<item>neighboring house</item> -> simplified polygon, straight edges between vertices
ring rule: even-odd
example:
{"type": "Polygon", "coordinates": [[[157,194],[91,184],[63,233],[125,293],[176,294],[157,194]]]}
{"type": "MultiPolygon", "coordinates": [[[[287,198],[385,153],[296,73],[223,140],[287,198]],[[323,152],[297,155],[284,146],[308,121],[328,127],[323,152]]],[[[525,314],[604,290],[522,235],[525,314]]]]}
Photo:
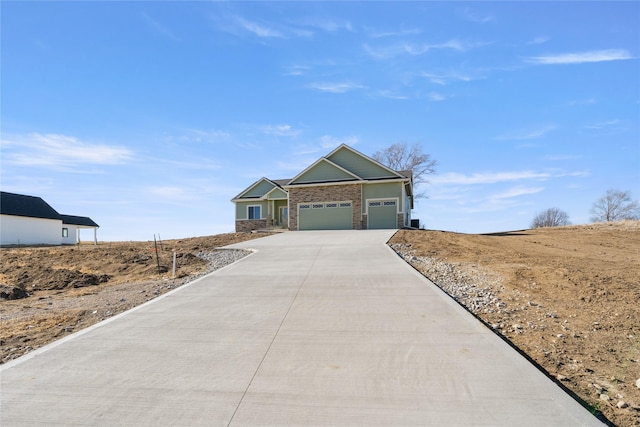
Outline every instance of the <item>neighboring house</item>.
{"type": "Polygon", "coordinates": [[[80,242],[80,229],[94,229],[94,243],[97,244],[97,231],[98,225],[88,217],[61,215],[40,197],[31,196],[5,192],[0,192],[0,245],[4,246],[15,245],[50,245],[73,244],[80,242]]]}
{"type": "Polygon", "coordinates": [[[395,171],[344,144],[322,157],[291,179],[277,180],[262,178],[232,199],[235,205],[235,219],[236,231],[241,232],[277,227],[293,230],[368,229],[396,229],[410,225],[413,202],[412,176],[410,171],[395,171]]]}

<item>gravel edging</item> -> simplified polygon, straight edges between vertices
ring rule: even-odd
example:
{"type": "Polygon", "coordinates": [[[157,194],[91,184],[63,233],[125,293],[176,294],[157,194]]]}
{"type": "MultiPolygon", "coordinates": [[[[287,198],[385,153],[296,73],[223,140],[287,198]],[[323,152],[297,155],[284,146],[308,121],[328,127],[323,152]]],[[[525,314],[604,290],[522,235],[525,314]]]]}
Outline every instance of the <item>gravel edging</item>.
{"type": "Polygon", "coordinates": [[[417,256],[409,244],[402,243],[398,244],[390,244],[391,248],[403,259],[458,302],[475,314],[498,312],[507,305],[499,299],[497,294],[504,289],[501,277],[484,271],[480,267],[474,266],[474,268],[458,263],[450,263],[434,258],[422,256],[417,256]]]}

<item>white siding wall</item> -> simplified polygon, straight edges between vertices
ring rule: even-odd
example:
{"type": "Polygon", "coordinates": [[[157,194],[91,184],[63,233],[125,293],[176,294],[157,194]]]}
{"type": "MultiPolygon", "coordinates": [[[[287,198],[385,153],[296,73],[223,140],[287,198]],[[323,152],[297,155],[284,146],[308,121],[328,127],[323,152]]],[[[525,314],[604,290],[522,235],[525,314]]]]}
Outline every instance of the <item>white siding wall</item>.
{"type": "Polygon", "coordinates": [[[62,228],[67,228],[68,230],[68,237],[62,237],[62,230],[60,234],[61,236],[61,240],[62,244],[76,244],[77,242],[77,235],[78,231],[77,226],[69,224],[64,224],[63,223],[62,228]]]}
{"type": "Polygon", "coordinates": [[[11,215],[0,215],[0,244],[5,245],[33,245],[37,244],[60,245],[62,241],[62,220],[20,217],[11,215]]]}

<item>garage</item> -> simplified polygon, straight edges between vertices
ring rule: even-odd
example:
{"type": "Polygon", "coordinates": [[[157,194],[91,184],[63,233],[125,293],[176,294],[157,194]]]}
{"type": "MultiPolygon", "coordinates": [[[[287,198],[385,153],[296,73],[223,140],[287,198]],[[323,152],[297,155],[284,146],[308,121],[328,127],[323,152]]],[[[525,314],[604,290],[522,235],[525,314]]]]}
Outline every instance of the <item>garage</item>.
{"type": "Polygon", "coordinates": [[[367,202],[368,217],[368,229],[393,229],[397,228],[397,207],[398,203],[397,200],[390,199],[388,200],[376,200],[367,202]]]}
{"type": "Polygon", "coordinates": [[[352,202],[348,201],[323,202],[305,203],[298,204],[298,230],[344,230],[353,228],[352,219],[352,202]]]}

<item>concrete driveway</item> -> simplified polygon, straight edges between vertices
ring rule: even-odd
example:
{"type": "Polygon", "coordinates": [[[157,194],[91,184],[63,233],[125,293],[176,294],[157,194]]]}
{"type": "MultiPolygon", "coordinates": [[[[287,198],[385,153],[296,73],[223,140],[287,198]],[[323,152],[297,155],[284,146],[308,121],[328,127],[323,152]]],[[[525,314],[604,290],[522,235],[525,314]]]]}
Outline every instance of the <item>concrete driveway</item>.
{"type": "Polygon", "coordinates": [[[253,255],[141,307],[2,367],[0,422],[1,426],[46,425],[169,425],[173,426],[290,425],[557,426],[602,425],[598,420],[493,333],[405,263],[384,244],[394,231],[365,231],[290,232],[231,246],[258,250],[253,255]]]}

